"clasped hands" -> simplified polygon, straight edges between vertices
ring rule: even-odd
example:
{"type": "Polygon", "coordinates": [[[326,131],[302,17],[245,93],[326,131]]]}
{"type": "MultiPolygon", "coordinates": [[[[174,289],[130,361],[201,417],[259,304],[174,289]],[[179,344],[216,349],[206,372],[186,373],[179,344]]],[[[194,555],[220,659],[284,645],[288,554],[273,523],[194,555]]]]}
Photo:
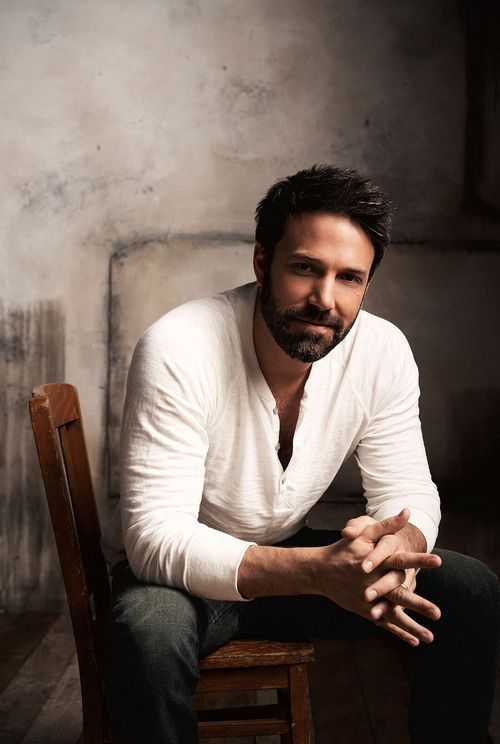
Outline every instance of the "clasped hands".
{"type": "Polygon", "coordinates": [[[421,641],[428,643],[433,641],[433,633],[407,614],[405,610],[412,610],[429,619],[438,620],[442,614],[438,607],[415,592],[417,570],[421,568],[438,568],[442,563],[438,556],[422,552],[416,552],[411,537],[412,526],[407,524],[410,514],[408,509],[404,509],[398,515],[379,522],[367,516],[350,520],[342,531],[343,539],[329,547],[329,562],[335,578],[324,593],[346,609],[371,620],[414,647],[421,641]]]}

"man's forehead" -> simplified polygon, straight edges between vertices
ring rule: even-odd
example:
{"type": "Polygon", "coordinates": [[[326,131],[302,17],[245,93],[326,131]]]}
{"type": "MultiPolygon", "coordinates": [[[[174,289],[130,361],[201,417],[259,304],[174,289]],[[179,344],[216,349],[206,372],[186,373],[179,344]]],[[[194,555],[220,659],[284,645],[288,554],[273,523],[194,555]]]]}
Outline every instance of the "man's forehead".
{"type": "Polygon", "coordinates": [[[282,236],[276,247],[280,253],[288,253],[298,251],[311,252],[311,256],[319,249],[342,248],[356,254],[364,255],[371,261],[374,255],[374,248],[370,239],[358,224],[345,215],[319,212],[303,213],[290,216],[282,236]]]}

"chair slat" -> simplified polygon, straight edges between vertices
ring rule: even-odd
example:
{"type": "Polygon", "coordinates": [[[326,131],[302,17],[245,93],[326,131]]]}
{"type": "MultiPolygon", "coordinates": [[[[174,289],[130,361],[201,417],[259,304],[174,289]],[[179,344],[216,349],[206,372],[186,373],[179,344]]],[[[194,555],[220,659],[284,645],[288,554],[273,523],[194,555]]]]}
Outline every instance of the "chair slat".
{"type": "Polygon", "coordinates": [[[217,669],[205,670],[199,681],[197,691],[202,693],[264,689],[272,689],[287,688],[289,684],[288,665],[281,666],[260,666],[237,669],[217,669]]]}

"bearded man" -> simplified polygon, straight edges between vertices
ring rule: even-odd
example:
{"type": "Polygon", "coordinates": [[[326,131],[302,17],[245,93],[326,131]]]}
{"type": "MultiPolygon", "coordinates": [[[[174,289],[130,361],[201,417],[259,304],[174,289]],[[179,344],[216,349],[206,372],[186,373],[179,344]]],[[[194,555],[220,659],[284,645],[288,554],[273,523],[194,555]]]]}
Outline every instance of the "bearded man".
{"type": "Polygon", "coordinates": [[[117,742],[162,742],[192,744],[198,740],[192,700],[198,678],[198,659],[236,635],[287,639],[311,636],[333,638],[369,637],[389,632],[415,648],[415,671],[408,727],[414,744],[485,742],[494,684],[499,595],[497,578],[479,561],[446,551],[433,551],[440,517],[438,494],[427,465],[418,412],[418,372],[406,339],[393,325],[360,309],[388,242],[389,206],[381,191],[358,173],[330,166],[315,166],[276,183],[257,207],[254,267],[257,282],[176,308],[156,322],[138,342],[129,373],[122,436],[121,471],[121,510],[126,558],[114,570],[109,665],[112,729],[117,742]],[[342,533],[309,528],[306,516],[352,453],[360,466],[368,514],[347,523],[342,533]]]}

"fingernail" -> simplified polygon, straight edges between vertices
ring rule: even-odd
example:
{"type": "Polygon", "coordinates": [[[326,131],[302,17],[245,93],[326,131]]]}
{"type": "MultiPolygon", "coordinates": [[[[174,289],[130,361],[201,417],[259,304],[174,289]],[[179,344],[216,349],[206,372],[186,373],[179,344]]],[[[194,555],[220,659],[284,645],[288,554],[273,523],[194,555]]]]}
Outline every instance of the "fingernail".
{"type": "Polygon", "coordinates": [[[363,570],[367,573],[369,573],[373,568],[373,563],[372,561],[368,561],[362,564],[362,566],[363,570]]]}
{"type": "Polygon", "coordinates": [[[375,608],[372,612],[372,617],[376,620],[380,619],[380,618],[382,615],[382,610],[379,608],[375,608]]]}
{"type": "Polygon", "coordinates": [[[369,601],[370,601],[376,598],[378,595],[377,591],[373,589],[371,589],[366,592],[366,595],[369,601]]]}

